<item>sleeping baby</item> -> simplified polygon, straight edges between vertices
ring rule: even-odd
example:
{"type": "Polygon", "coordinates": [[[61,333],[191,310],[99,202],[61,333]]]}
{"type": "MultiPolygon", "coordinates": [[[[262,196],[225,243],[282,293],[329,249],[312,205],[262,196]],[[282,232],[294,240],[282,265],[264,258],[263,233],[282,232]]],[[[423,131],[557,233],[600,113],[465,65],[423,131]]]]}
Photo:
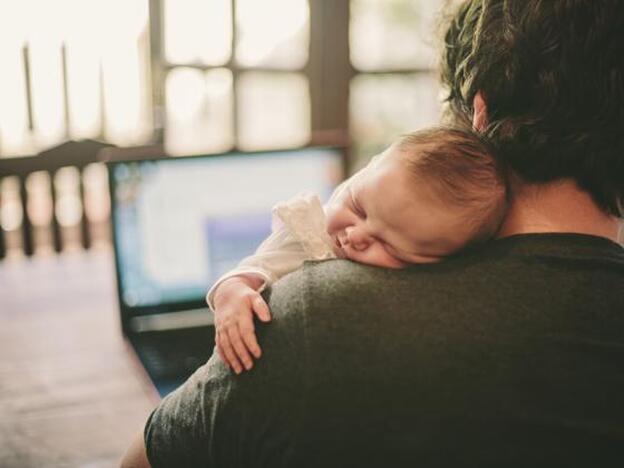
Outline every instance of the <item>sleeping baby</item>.
{"type": "Polygon", "coordinates": [[[404,135],[362,169],[338,187],[324,206],[315,194],[302,194],[273,208],[273,233],[260,245],[255,253],[241,261],[237,267],[220,278],[208,292],[207,301],[215,316],[216,347],[221,359],[237,373],[250,368],[261,353],[254,331],[254,315],[265,322],[270,320],[270,311],[260,293],[278,279],[302,266],[304,261],[341,258],[378,267],[401,268],[411,264],[438,262],[449,256],[493,237],[501,224],[506,208],[507,194],[503,173],[488,144],[476,132],[455,128],[436,127],[404,135]]]}

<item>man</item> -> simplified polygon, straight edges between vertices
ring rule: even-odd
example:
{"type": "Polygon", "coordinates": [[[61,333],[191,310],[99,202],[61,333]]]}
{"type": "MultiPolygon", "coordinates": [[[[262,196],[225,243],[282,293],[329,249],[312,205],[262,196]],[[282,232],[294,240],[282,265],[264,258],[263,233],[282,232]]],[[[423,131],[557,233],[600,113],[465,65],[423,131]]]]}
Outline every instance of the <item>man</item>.
{"type": "Polygon", "coordinates": [[[215,356],[179,389],[160,404],[126,457],[125,466],[179,466],[621,466],[624,456],[624,250],[615,242],[624,203],[624,3],[619,0],[468,0],[463,2],[447,32],[443,79],[450,87],[449,105],[455,119],[471,119],[475,128],[487,134],[510,168],[511,205],[498,238],[480,249],[437,264],[390,271],[338,260],[305,266],[276,285],[269,299],[274,321],[257,329],[264,353],[252,371],[236,377],[215,356]]]}

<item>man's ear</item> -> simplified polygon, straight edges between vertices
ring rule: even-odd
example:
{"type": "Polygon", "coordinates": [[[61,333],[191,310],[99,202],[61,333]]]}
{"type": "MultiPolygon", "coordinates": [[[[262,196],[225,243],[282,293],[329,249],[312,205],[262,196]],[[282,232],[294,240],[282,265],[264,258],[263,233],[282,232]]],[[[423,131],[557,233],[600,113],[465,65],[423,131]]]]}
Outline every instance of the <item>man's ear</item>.
{"type": "Polygon", "coordinates": [[[473,117],[472,121],[473,129],[479,132],[483,132],[486,128],[488,123],[487,112],[487,108],[485,100],[481,91],[478,91],[473,100],[473,117]]]}

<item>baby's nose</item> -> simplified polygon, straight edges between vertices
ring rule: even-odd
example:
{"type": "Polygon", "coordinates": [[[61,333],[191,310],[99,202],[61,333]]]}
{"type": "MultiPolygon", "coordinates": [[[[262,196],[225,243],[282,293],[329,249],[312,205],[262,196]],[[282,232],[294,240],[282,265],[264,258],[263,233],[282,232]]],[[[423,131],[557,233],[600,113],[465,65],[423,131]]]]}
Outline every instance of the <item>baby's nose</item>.
{"type": "Polygon", "coordinates": [[[371,243],[370,237],[361,229],[354,227],[349,227],[345,229],[348,242],[354,250],[358,251],[362,251],[367,249],[371,243]]]}

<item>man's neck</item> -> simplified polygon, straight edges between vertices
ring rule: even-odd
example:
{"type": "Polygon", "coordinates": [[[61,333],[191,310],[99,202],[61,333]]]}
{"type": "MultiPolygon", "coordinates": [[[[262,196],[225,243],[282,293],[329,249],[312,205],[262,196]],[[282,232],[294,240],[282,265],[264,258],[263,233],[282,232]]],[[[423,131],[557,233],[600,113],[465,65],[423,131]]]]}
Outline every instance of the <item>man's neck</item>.
{"type": "Polygon", "coordinates": [[[512,200],[509,209],[499,233],[497,237],[507,237],[515,234],[563,232],[585,234],[608,238],[617,242],[619,224],[617,218],[609,215],[599,208],[588,193],[578,188],[575,182],[570,180],[564,180],[545,184],[536,184],[514,183],[512,200]]]}

